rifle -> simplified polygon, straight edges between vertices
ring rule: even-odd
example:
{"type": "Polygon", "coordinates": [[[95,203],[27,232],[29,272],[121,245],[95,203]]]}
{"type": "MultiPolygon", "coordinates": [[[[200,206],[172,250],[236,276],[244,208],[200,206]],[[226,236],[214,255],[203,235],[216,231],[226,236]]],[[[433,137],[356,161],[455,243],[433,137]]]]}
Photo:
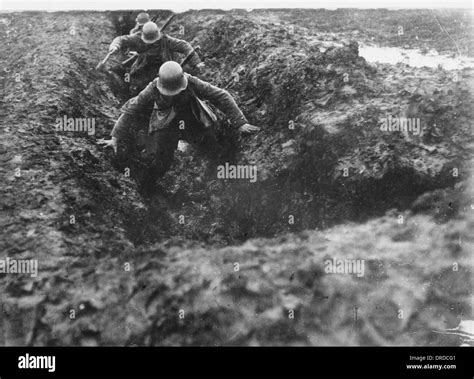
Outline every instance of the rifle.
{"type": "Polygon", "coordinates": [[[185,64],[186,65],[193,55],[198,53],[199,50],[200,52],[200,46],[195,46],[197,47],[193,48],[191,52],[184,58],[180,64],[183,68],[185,64]]]}
{"type": "Polygon", "coordinates": [[[129,53],[130,57],[123,61],[122,64],[124,66],[125,66],[130,62],[134,60],[138,57],[139,53],[134,51],[133,51],[129,53]]]}
{"type": "Polygon", "coordinates": [[[112,54],[112,52],[109,52],[103,60],[96,66],[96,70],[99,70],[102,66],[106,65],[105,64],[112,54]]]}
{"type": "MultiPolygon", "coordinates": [[[[184,58],[180,64],[182,67],[189,62],[189,61],[194,54],[199,54],[200,52],[200,46],[198,45],[184,58]]],[[[126,60],[122,62],[122,65],[125,65],[137,58],[139,54],[136,52],[130,52],[131,56],[126,60]]]]}
{"type": "MultiPolygon", "coordinates": [[[[168,18],[160,29],[160,32],[163,32],[171,22],[174,18],[176,16],[173,12],[169,18],[168,18]]],[[[155,16],[156,18],[158,17],[156,16],[155,16]]]]}

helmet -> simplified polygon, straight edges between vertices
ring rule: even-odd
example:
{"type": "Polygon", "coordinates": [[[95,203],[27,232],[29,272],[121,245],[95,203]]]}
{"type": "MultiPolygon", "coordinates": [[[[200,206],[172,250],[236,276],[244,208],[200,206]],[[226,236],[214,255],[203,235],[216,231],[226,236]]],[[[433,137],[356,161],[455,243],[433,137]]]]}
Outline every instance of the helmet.
{"type": "Polygon", "coordinates": [[[140,12],[142,13],[139,13],[136,19],[136,21],[138,25],[143,25],[148,22],[150,21],[150,17],[148,13],[144,12],[140,12]]]}
{"type": "Polygon", "coordinates": [[[143,26],[141,38],[146,44],[151,44],[159,40],[161,36],[161,34],[159,30],[157,25],[153,22],[146,22],[143,26]]]}
{"type": "Polygon", "coordinates": [[[178,94],[187,88],[188,81],[180,64],[174,61],[165,62],[160,68],[158,77],[157,86],[161,94],[168,96],[174,96],[178,94]]]}

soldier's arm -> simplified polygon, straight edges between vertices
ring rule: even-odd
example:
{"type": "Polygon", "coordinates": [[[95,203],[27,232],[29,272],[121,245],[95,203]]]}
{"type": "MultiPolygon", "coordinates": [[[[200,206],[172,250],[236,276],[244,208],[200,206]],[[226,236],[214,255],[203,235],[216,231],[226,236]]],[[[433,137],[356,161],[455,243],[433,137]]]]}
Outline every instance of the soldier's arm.
{"type": "Polygon", "coordinates": [[[121,36],[115,38],[110,45],[109,50],[110,51],[116,51],[120,49],[131,48],[133,48],[137,46],[140,40],[141,40],[139,35],[135,34],[131,35],[127,35],[121,36]]]}
{"type": "Polygon", "coordinates": [[[132,35],[138,32],[139,32],[139,26],[137,23],[136,26],[132,29],[130,30],[129,35],[132,35]]]}
{"type": "Polygon", "coordinates": [[[208,100],[228,117],[233,125],[240,127],[248,123],[246,118],[236,103],[233,97],[227,91],[192,76],[188,75],[188,80],[194,84],[195,92],[200,99],[208,100]]]}
{"type": "Polygon", "coordinates": [[[121,108],[122,114],[117,121],[111,133],[112,138],[122,139],[129,133],[133,124],[137,117],[149,115],[154,105],[154,94],[155,82],[152,82],[135,97],[127,101],[121,108]]]}
{"type": "MultiPolygon", "coordinates": [[[[166,36],[168,40],[170,51],[180,53],[187,57],[193,51],[193,47],[186,41],[172,37],[166,36]]],[[[189,61],[189,65],[194,67],[199,66],[203,64],[197,52],[194,52],[189,61]]]]}

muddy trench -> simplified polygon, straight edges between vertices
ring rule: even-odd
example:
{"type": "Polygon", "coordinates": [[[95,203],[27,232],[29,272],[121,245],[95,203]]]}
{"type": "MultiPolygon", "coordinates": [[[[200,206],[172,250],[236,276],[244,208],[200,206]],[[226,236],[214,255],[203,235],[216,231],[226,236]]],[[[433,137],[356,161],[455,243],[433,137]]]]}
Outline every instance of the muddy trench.
{"type": "MultiPolygon", "coordinates": [[[[459,83],[446,70],[370,64],[359,56],[356,43],[347,41],[331,48],[300,24],[297,35],[290,33],[286,24],[269,22],[266,13],[250,16],[243,12],[201,12],[181,13],[168,33],[201,46],[209,82],[227,88],[252,123],[263,128],[258,134],[238,140],[224,120],[216,130],[229,162],[258,165],[258,181],[216,179],[215,164],[195,152],[176,152],[174,164],[152,196],[143,196],[134,181],[116,168],[112,152],[95,145],[96,138],[108,137],[126,96],[107,73],[93,71],[114,36],[128,32],[132,15],[125,12],[83,12],[14,14],[3,17],[10,31],[7,44],[13,53],[0,56],[12,73],[22,73],[22,81],[5,81],[4,113],[5,125],[1,151],[5,176],[2,249],[8,257],[39,260],[38,276],[0,274],[0,343],[6,345],[122,345],[405,345],[459,345],[458,338],[433,332],[452,327],[469,317],[472,306],[472,260],[468,247],[472,240],[472,200],[467,163],[472,152],[472,76],[469,70],[458,70],[459,83]],[[379,131],[379,119],[387,114],[420,117],[424,133],[410,136],[379,131]],[[56,118],[63,116],[96,119],[95,135],[55,131],[56,118]],[[364,259],[365,275],[334,275],[324,272],[327,259],[364,259]],[[396,315],[401,307],[405,313],[402,319],[396,315]]],[[[116,56],[111,65],[123,59],[116,56]]]]}
{"type": "MultiPolygon", "coordinates": [[[[361,222],[385,214],[387,210],[396,209],[401,212],[409,209],[414,200],[424,193],[437,189],[450,187],[463,178],[447,175],[448,167],[433,175],[421,175],[415,168],[393,165],[382,168],[383,174],[346,180],[341,172],[339,157],[355,147],[345,137],[333,136],[320,127],[310,129],[302,134],[285,126],[296,116],[292,108],[298,109],[298,87],[291,88],[292,76],[282,78],[290,83],[290,87],[278,86],[267,100],[265,84],[256,91],[259,98],[255,100],[255,87],[247,82],[265,80],[261,78],[244,79],[238,88],[229,90],[236,99],[244,99],[242,107],[251,121],[268,131],[251,141],[252,137],[238,138],[225,121],[220,123],[217,129],[218,140],[227,157],[218,162],[209,162],[193,149],[186,153],[176,150],[175,161],[169,173],[162,179],[155,195],[143,197],[147,210],[145,215],[130,223],[124,219],[129,239],[137,246],[151,244],[170,238],[189,239],[220,245],[237,244],[254,237],[273,237],[286,232],[297,232],[307,229],[322,229],[348,221],[361,222]],[[254,184],[246,180],[216,180],[216,165],[233,164],[256,164],[258,173],[264,173],[254,184]],[[272,146],[264,146],[266,134],[270,134],[270,143],[280,144],[286,140],[300,144],[295,148],[298,159],[289,158],[278,167],[268,161],[274,152],[267,158],[263,157],[272,146]],[[266,102],[280,110],[276,116],[262,118],[252,114],[256,104],[266,102]],[[312,145],[301,143],[301,139],[313,140],[312,145]],[[254,105],[248,108],[246,99],[251,99],[254,105]]],[[[243,65],[250,65],[249,59],[237,63],[234,55],[223,52],[221,46],[223,39],[214,31],[229,28],[228,33],[233,33],[234,24],[242,21],[232,18],[217,21],[208,35],[198,35],[194,24],[185,24],[188,20],[185,15],[171,30],[170,35],[180,38],[177,28],[184,26],[190,32],[185,35],[187,41],[197,41],[211,69],[205,78],[220,86],[224,80],[222,74],[214,74],[214,63],[219,59],[221,71],[232,74],[243,65]]],[[[112,12],[108,17],[113,26],[110,40],[133,27],[132,12],[112,12]]],[[[109,75],[105,81],[120,105],[129,98],[127,85],[117,85],[117,78],[109,75]]],[[[164,20],[170,14],[163,12],[159,19],[164,20]]],[[[319,79],[328,73],[319,72],[319,79]]],[[[368,72],[373,73],[374,69],[369,67],[368,72]]],[[[225,44],[232,45],[227,39],[225,44]]]]}

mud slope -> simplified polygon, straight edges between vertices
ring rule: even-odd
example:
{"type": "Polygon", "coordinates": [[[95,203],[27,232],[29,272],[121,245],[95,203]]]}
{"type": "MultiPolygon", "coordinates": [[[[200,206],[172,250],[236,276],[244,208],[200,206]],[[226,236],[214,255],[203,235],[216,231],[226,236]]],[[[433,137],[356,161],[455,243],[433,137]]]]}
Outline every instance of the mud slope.
{"type": "Polygon", "coordinates": [[[255,163],[258,168],[258,183],[216,180],[212,176],[195,181],[201,162],[192,165],[187,161],[177,165],[171,173],[168,188],[179,180],[180,198],[202,191],[202,182],[207,183],[206,193],[210,195],[210,203],[200,196],[198,208],[190,206],[185,212],[196,215],[208,212],[228,240],[235,241],[255,236],[274,236],[281,232],[331,226],[342,220],[364,221],[394,207],[405,210],[423,192],[452,185],[465,177],[463,165],[470,155],[472,107],[472,70],[445,71],[436,69],[368,64],[358,53],[358,42],[345,39],[330,43],[325,40],[325,35],[299,24],[297,30],[277,18],[278,12],[268,19],[252,14],[251,18],[243,12],[235,12],[231,15],[211,15],[204,12],[184,16],[176,21],[176,28],[183,27],[185,38],[201,46],[209,71],[206,78],[231,91],[251,121],[264,129],[255,137],[241,140],[242,154],[234,159],[241,163],[255,163]],[[381,120],[389,117],[417,119],[421,125],[419,134],[381,131],[381,120]],[[295,217],[295,224],[288,225],[289,216],[295,217]]]}
{"type": "MultiPolygon", "coordinates": [[[[309,32],[299,39],[277,24],[245,20],[240,12],[219,15],[197,12],[181,16],[172,32],[178,35],[178,25],[185,25],[185,38],[201,45],[212,82],[224,86],[233,75],[229,88],[253,123],[264,128],[258,136],[240,141],[242,152],[228,156],[235,162],[255,162],[260,169],[257,185],[217,181],[199,156],[179,153],[172,170],[161,182],[162,191],[144,201],[131,180],[113,167],[110,154],[97,148],[93,140],[109,133],[121,105],[109,87],[109,78],[92,70],[115,33],[118,19],[102,13],[3,14],[1,28],[9,48],[0,53],[2,67],[11,68],[5,82],[2,109],[2,217],[1,258],[39,259],[39,276],[0,274],[0,343],[7,345],[357,345],[426,345],[459,344],[459,340],[432,332],[457,325],[461,319],[471,318],[472,266],[469,254],[473,221],[467,158],[471,150],[469,131],[472,97],[469,71],[458,73],[464,80],[453,83],[449,73],[439,70],[370,65],[358,56],[357,43],[348,41],[338,48],[325,45],[309,32]],[[427,133],[418,137],[381,133],[377,119],[387,114],[419,116],[427,133]],[[57,117],[95,118],[95,134],[54,131],[57,117]],[[325,273],[327,259],[359,259],[365,261],[365,275],[325,273]],[[255,238],[223,248],[227,242],[278,234],[277,238],[255,238]],[[186,225],[178,224],[178,215],[185,215],[186,225]],[[295,215],[295,225],[288,225],[288,215],[295,215]],[[303,230],[317,226],[322,230],[303,230]]],[[[234,141],[224,122],[219,133],[223,147],[234,141]]],[[[121,22],[127,23],[129,15],[123,13],[121,22]]]]}
{"type": "MultiPolygon", "coordinates": [[[[9,15],[3,18],[9,23],[7,45],[11,54],[2,53],[2,64],[11,70],[5,84],[3,101],[2,170],[5,180],[2,186],[2,255],[18,259],[38,259],[40,269],[37,278],[1,276],[3,310],[1,319],[2,343],[19,344],[38,343],[36,333],[40,330],[52,332],[61,327],[64,333],[59,338],[66,343],[78,341],[65,322],[71,309],[79,310],[79,304],[95,303],[87,293],[95,289],[95,269],[108,271],[110,267],[120,267],[133,247],[125,231],[132,230],[140,225],[130,225],[128,220],[140,223],[148,214],[131,181],[117,173],[94,144],[95,138],[109,130],[118,103],[102,80],[91,70],[113,29],[108,23],[99,30],[97,26],[106,23],[106,17],[99,15],[90,18],[80,14],[61,14],[61,18],[54,15],[9,15]],[[55,132],[56,118],[66,117],[87,117],[96,119],[96,135],[88,136],[87,132],[55,132]],[[89,44],[95,37],[97,44],[89,44]],[[29,27],[34,20],[35,28],[29,27]],[[72,340],[66,342],[65,335],[72,340]],[[15,74],[20,75],[17,83],[15,74]]],[[[121,283],[120,275],[111,275],[117,283],[121,283]]],[[[106,298],[111,299],[115,296],[107,290],[106,298]]],[[[120,297],[121,290],[116,287],[116,298],[120,297]]]]}

